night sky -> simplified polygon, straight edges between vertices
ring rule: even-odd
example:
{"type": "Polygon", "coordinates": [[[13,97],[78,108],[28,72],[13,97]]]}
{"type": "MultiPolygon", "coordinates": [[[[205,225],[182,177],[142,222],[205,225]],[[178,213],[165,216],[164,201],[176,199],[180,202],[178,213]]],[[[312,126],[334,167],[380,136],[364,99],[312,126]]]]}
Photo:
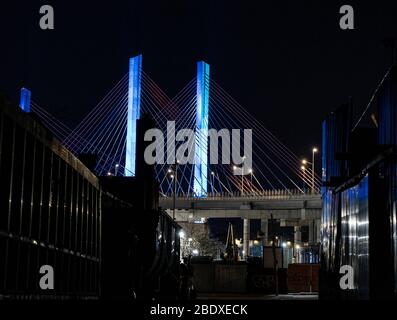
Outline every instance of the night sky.
{"type": "MultiPolygon", "coordinates": [[[[0,91],[16,103],[21,85],[32,89],[32,99],[68,125],[75,126],[100,100],[128,70],[128,57],[143,52],[143,68],[163,89],[171,97],[195,76],[197,60],[205,59],[211,66],[211,76],[238,101],[300,157],[309,157],[312,146],[321,146],[321,122],[325,115],[352,97],[356,114],[362,111],[391,61],[391,50],[384,47],[384,37],[397,37],[397,2],[383,1],[368,3],[361,1],[245,1],[218,0],[190,1],[185,0],[167,1],[26,1],[0,1],[0,91]],[[53,5],[55,13],[55,30],[42,31],[39,27],[39,7],[45,4],[53,5]],[[339,7],[344,4],[352,5],[355,11],[355,30],[342,31],[339,27],[339,7]]],[[[212,233],[216,235],[225,231],[221,224],[213,224],[212,233]]],[[[253,222],[252,234],[259,228],[258,222],[253,222]]]]}
{"type": "Polygon", "coordinates": [[[21,85],[31,88],[33,100],[73,127],[113,86],[128,70],[128,57],[142,52],[144,70],[172,97],[195,75],[196,61],[202,58],[211,64],[211,76],[299,156],[310,156],[311,147],[321,143],[321,119],[352,95],[356,113],[362,110],[391,61],[391,50],[384,48],[383,39],[388,36],[397,36],[397,3],[392,1],[379,1],[369,4],[362,1],[254,1],[179,1],[110,1],[106,2],[80,1],[7,1],[1,1],[0,8],[0,90],[16,103],[21,85]],[[339,27],[339,7],[344,4],[351,4],[355,10],[355,30],[342,31],[339,27]],[[55,30],[40,30],[39,25],[39,7],[44,4],[53,5],[55,13],[55,30]]]}

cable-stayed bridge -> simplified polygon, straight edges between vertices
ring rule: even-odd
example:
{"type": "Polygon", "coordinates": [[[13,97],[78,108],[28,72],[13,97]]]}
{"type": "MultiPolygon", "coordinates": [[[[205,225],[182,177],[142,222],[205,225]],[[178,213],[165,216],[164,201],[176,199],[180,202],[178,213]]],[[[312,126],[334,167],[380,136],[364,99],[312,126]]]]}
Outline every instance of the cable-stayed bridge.
{"type": "MultiPolygon", "coordinates": [[[[156,159],[155,170],[162,197],[159,203],[172,214],[180,208],[176,217],[186,221],[188,216],[200,214],[204,217],[218,217],[221,210],[226,211],[238,210],[245,222],[243,226],[249,225],[248,214],[266,220],[271,211],[276,219],[295,222],[298,227],[308,219],[319,225],[321,205],[319,192],[321,181],[310,166],[302,167],[302,160],[268,130],[211,77],[209,65],[203,61],[197,62],[197,74],[173,97],[169,97],[142,68],[142,55],[130,59],[129,70],[84,118],[75,128],[70,128],[52,115],[49,107],[45,108],[35,101],[30,99],[30,108],[70,151],[76,154],[95,154],[97,158],[95,169],[96,175],[123,176],[135,176],[136,121],[147,114],[154,119],[161,135],[156,136],[156,144],[163,147],[155,150],[156,159]],[[229,138],[215,139],[219,143],[215,151],[209,141],[211,129],[215,132],[229,134],[229,138]],[[252,154],[245,154],[247,143],[252,144],[252,154]],[[178,161],[181,157],[192,160],[187,163],[178,161]],[[231,153],[235,150],[237,157],[231,153]]],[[[301,234],[297,231],[297,243],[301,234]]]]}

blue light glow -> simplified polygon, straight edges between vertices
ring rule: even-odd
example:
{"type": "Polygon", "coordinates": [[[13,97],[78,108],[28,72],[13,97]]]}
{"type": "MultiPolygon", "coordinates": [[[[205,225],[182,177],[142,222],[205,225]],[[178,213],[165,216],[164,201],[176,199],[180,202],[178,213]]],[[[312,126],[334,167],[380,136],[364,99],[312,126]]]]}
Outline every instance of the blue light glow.
{"type": "Polygon", "coordinates": [[[31,94],[30,90],[29,90],[25,88],[21,88],[20,97],[20,107],[24,112],[29,113],[30,111],[30,104],[31,94]]]}
{"type": "Polygon", "coordinates": [[[140,106],[141,84],[142,56],[143,55],[139,55],[130,59],[129,64],[129,77],[128,100],[128,109],[127,128],[126,147],[126,151],[125,176],[135,176],[136,150],[136,131],[137,121],[140,117],[140,106]]]}
{"type": "Polygon", "coordinates": [[[208,128],[209,96],[209,84],[210,68],[208,64],[202,61],[197,63],[197,101],[196,120],[195,143],[195,155],[194,178],[194,192],[197,197],[207,197],[207,185],[208,163],[208,128]]]}

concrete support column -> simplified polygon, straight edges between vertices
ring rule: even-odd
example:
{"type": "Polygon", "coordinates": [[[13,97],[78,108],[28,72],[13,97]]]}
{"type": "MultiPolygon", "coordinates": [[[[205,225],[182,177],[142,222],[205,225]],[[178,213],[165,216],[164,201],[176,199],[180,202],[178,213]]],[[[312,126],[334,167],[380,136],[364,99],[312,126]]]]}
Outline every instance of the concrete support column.
{"type": "Polygon", "coordinates": [[[301,245],[301,231],[300,226],[294,226],[294,245],[301,245]]]}
{"type": "Polygon", "coordinates": [[[250,220],[248,219],[244,219],[243,224],[243,246],[244,254],[243,256],[246,261],[247,256],[249,256],[249,250],[250,232],[250,220]]]}
{"type": "Polygon", "coordinates": [[[261,219],[261,230],[263,233],[263,237],[262,244],[265,246],[269,245],[268,244],[268,219],[261,219]]]}
{"type": "Polygon", "coordinates": [[[311,245],[315,244],[315,235],[316,231],[315,226],[315,220],[309,220],[309,240],[308,238],[309,245],[311,245]]]}
{"type": "Polygon", "coordinates": [[[300,263],[300,255],[301,237],[301,230],[300,226],[294,226],[294,263],[300,263]]]}
{"type": "Polygon", "coordinates": [[[316,219],[315,222],[315,232],[316,230],[315,240],[317,244],[321,242],[321,219],[316,219]]]}

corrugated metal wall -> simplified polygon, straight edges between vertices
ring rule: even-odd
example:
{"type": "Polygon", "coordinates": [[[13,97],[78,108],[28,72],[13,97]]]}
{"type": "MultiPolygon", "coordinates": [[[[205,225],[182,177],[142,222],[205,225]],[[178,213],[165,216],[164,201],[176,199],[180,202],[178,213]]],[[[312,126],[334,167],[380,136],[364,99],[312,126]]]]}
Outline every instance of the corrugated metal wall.
{"type": "Polygon", "coordinates": [[[397,225],[396,212],[397,190],[397,163],[396,159],[397,135],[397,68],[393,67],[376,94],[376,111],[371,110],[374,128],[360,127],[350,131],[350,113],[342,108],[329,115],[323,123],[323,198],[321,264],[325,296],[364,298],[385,298],[397,293],[397,225]],[[339,268],[343,265],[351,265],[354,270],[354,290],[342,292],[339,286],[339,268]]]}
{"type": "Polygon", "coordinates": [[[349,295],[364,299],[369,298],[369,223],[368,200],[368,176],[365,176],[363,180],[356,185],[346,190],[341,193],[341,240],[340,261],[341,265],[347,265],[352,266],[354,270],[354,291],[348,291],[349,295]]]}

